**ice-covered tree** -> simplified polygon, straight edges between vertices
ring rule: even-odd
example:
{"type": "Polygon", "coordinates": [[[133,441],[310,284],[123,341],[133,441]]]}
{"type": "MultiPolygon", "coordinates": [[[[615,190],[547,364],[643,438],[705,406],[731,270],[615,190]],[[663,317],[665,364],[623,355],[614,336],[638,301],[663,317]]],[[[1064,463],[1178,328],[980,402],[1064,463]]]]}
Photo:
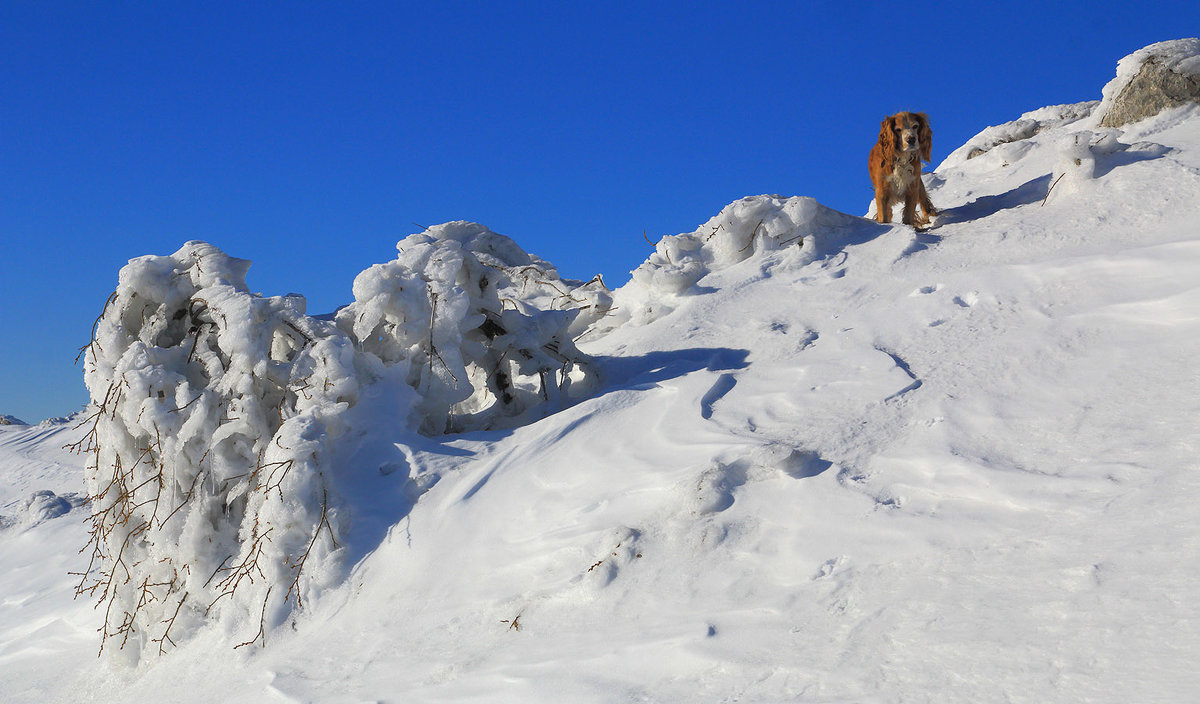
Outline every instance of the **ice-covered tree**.
{"type": "Polygon", "coordinates": [[[531,420],[563,399],[572,381],[587,378],[585,361],[572,339],[608,311],[612,299],[601,281],[571,282],[503,236],[471,223],[451,223],[402,240],[398,259],[363,271],[354,284],[355,301],[329,320],[307,316],[302,296],[265,297],[249,291],[244,280],[249,264],[202,242],[190,242],[173,255],[139,257],[125,266],[85,349],[85,381],[91,395],[87,435],[76,449],[89,454],[86,473],[91,511],[90,564],[81,576],[78,593],[93,598],[104,614],[101,651],[118,651],[135,660],[147,652],[162,653],[207,621],[227,630],[237,646],[266,641],[266,634],[320,589],[344,575],[344,537],[354,529],[340,489],[353,469],[341,462],[365,435],[401,428],[433,433],[531,420]],[[387,420],[353,411],[365,395],[389,398],[387,420]]]}
{"type": "Polygon", "coordinates": [[[85,351],[85,380],[91,395],[90,432],[81,448],[92,455],[86,472],[92,512],[91,561],[78,590],[96,599],[105,614],[102,649],[113,640],[135,657],[150,646],[162,652],[180,635],[208,619],[239,625],[253,612],[266,627],[278,620],[289,602],[300,604],[318,571],[312,565],[328,566],[340,527],[330,501],[326,459],[329,441],[345,431],[338,412],[355,403],[359,389],[352,341],[331,324],[306,316],[302,297],[263,297],[248,292],[244,279],[249,263],[226,255],[209,245],[192,241],[173,255],[140,257],[125,266],[85,351]]]}
{"type": "Polygon", "coordinates": [[[419,392],[422,431],[433,433],[489,426],[507,419],[522,420],[546,404],[557,405],[572,383],[586,376],[586,362],[573,340],[612,308],[611,294],[598,277],[586,283],[561,279],[550,264],[525,252],[511,240],[475,223],[451,222],[411,236],[398,243],[398,258],[363,271],[354,281],[355,302],[337,313],[338,326],[358,341],[362,350],[383,365],[406,364],[409,384],[419,392]]]}

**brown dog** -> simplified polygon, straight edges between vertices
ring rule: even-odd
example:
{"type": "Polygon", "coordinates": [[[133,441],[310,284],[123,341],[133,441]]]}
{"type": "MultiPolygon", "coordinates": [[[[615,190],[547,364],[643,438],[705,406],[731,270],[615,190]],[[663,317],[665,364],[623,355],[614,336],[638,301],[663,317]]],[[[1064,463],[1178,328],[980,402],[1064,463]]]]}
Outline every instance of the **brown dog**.
{"type": "Polygon", "coordinates": [[[928,118],[924,113],[900,112],[883,120],[878,141],[872,149],[869,158],[869,172],[875,190],[876,220],[881,223],[891,223],[892,207],[896,201],[904,200],[902,223],[916,227],[924,227],[937,212],[932,204],[920,176],[922,161],[930,161],[932,135],[928,118]],[[916,210],[919,203],[924,213],[918,217],[916,210]]]}

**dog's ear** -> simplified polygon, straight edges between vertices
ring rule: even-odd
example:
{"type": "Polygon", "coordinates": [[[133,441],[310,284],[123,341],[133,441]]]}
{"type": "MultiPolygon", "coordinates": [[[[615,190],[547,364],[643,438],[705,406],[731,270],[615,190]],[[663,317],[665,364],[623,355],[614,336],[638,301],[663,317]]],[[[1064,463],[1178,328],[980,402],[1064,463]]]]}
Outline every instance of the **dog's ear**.
{"type": "Polygon", "coordinates": [[[879,138],[879,143],[887,147],[894,146],[894,136],[895,122],[894,117],[889,116],[884,118],[881,123],[879,138]]]}
{"type": "Polygon", "coordinates": [[[919,130],[920,154],[923,161],[931,162],[932,138],[932,133],[928,116],[924,113],[917,113],[920,125],[919,130]]]}
{"type": "Polygon", "coordinates": [[[885,162],[893,158],[895,150],[895,129],[896,125],[894,116],[884,117],[882,122],[879,137],[879,143],[883,148],[885,162]]]}

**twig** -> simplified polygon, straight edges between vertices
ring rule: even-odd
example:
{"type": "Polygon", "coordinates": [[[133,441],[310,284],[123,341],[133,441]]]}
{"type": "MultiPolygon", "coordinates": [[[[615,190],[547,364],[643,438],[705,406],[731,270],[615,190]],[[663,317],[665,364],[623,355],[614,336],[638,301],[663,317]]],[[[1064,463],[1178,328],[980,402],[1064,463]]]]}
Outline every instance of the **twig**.
{"type": "Polygon", "coordinates": [[[170,413],[179,412],[186,409],[202,397],[203,394],[199,394],[186,404],[184,406],[171,409],[167,412],[170,413]]]}
{"type": "Polygon", "coordinates": [[[513,630],[520,631],[520,627],[519,620],[523,614],[523,610],[510,620],[506,619],[501,621],[501,623],[508,623],[509,625],[507,630],[511,631],[513,630]]]}
{"type": "Polygon", "coordinates": [[[338,546],[327,517],[327,491],[323,486],[322,491],[323,496],[322,501],[321,516],[310,543],[303,554],[290,564],[296,571],[294,578],[285,597],[285,602],[295,591],[297,607],[303,608],[299,582],[306,562],[321,532],[322,527],[324,527],[334,547],[338,546]]]}
{"type": "Polygon", "coordinates": [[[312,337],[307,334],[291,321],[284,319],[284,324],[291,328],[305,339],[306,343],[311,345],[314,341],[312,337]]]}
{"type": "Polygon", "coordinates": [[[1048,199],[1050,193],[1057,184],[1065,174],[1065,172],[1054,181],[1048,190],[1046,195],[1042,201],[1041,206],[1045,207],[1044,206],[1048,199]]]}
{"type": "Polygon", "coordinates": [[[89,343],[80,348],[79,353],[75,359],[75,363],[78,363],[80,359],[84,356],[85,351],[89,350],[94,346],[99,348],[100,346],[96,339],[96,333],[99,323],[103,318],[109,306],[117,298],[118,294],[115,290],[106,301],[101,313],[96,319],[93,324],[89,343]]]}
{"type": "Polygon", "coordinates": [[[438,294],[430,289],[429,290],[431,301],[431,314],[430,319],[429,342],[430,353],[429,356],[429,373],[431,380],[433,373],[433,358],[437,354],[433,339],[438,294]]]}
{"type": "Polygon", "coordinates": [[[165,652],[165,643],[169,642],[172,646],[176,646],[175,642],[170,638],[169,633],[184,603],[188,597],[188,593],[185,592],[179,602],[171,618],[162,622],[168,624],[161,638],[150,641],[159,643],[158,655],[163,655],[165,652]]]}
{"type": "Polygon", "coordinates": [[[740,252],[744,251],[753,245],[754,240],[758,230],[763,224],[764,220],[760,220],[752,232],[748,242],[745,246],[738,250],[740,252]]]}
{"type": "Polygon", "coordinates": [[[265,614],[272,588],[269,587],[263,602],[262,611],[260,618],[260,626],[258,631],[252,639],[246,642],[234,646],[234,650],[247,645],[252,645],[261,638],[264,649],[265,647],[265,614]]]}

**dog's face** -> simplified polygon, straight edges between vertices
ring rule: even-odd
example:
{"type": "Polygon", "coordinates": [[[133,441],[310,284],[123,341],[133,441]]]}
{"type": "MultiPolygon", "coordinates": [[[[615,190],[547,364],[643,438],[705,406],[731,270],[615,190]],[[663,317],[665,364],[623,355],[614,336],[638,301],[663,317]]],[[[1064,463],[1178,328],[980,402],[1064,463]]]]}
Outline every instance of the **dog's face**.
{"type": "Polygon", "coordinates": [[[918,116],[912,113],[901,113],[893,118],[893,127],[895,138],[895,142],[901,151],[908,152],[918,150],[920,146],[920,132],[922,128],[922,122],[918,116]]]}
{"type": "Polygon", "coordinates": [[[931,155],[931,132],[928,119],[923,113],[902,112],[885,119],[881,128],[881,142],[890,146],[898,152],[906,153],[919,151],[922,159],[928,161],[931,155]]]}

